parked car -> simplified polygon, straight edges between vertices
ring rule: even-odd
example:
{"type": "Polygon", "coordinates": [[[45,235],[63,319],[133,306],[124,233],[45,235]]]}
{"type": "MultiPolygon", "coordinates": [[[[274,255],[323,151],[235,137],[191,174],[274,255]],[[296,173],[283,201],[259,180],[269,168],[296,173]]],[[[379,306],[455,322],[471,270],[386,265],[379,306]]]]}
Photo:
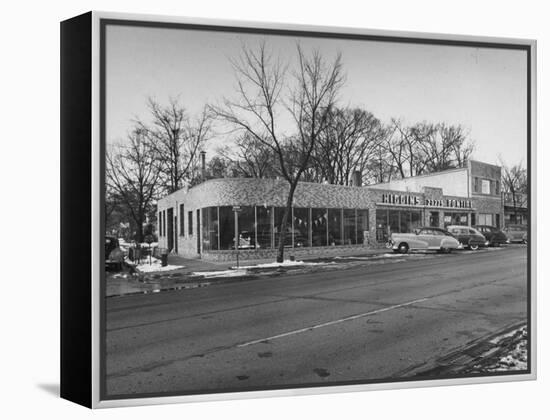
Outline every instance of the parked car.
{"type": "Polygon", "coordinates": [[[118,238],[111,236],[105,236],[105,264],[106,270],[121,270],[124,259],[124,251],[120,248],[118,238]]]}
{"type": "Polygon", "coordinates": [[[457,249],[461,247],[460,242],[449,232],[442,229],[431,227],[422,227],[417,229],[412,233],[392,233],[387,243],[387,247],[393,249],[394,252],[407,253],[413,250],[432,250],[450,253],[453,249],[457,249]]]}
{"type": "Polygon", "coordinates": [[[527,243],[527,225],[509,225],[503,230],[510,242],[514,242],[527,243]]]}
{"type": "Polygon", "coordinates": [[[473,227],[480,232],[489,242],[489,246],[493,246],[497,247],[504,243],[510,243],[505,233],[499,229],[493,226],[487,225],[477,225],[473,227]]]}
{"type": "Polygon", "coordinates": [[[484,235],[474,228],[466,226],[458,225],[451,225],[446,228],[450,233],[454,235],[463,246],[463,247],[467,247],[472,250],[477,250],[481,246],[488,246],[489,242],[484,235]]]}

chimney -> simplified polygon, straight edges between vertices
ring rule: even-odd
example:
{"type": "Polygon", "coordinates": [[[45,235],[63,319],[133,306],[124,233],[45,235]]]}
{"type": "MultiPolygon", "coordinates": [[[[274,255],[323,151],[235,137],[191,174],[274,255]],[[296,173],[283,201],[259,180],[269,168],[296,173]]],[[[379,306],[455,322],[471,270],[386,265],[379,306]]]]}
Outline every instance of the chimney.
{"type": "Polygon", "coordinates": [[[354,170],[352,176],[352,185],[354,186],[361,187],[362,185],[362,175],[361,171],[357,170],[354,170]]]}
{"type": "Polygon", "coordinates": [[[205,159],[206,153],[205,151],[201,151],[200,153],[201,163],[201,177],[203,181],[206,179],[206,168],[205,159]]]}

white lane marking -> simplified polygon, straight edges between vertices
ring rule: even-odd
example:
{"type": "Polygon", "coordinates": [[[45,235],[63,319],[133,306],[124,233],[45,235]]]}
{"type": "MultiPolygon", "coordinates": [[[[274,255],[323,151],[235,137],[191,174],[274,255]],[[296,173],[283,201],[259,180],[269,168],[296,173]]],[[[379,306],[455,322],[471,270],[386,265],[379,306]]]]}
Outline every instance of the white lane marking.
{"type": "Polygon", "coordinates": [[[428,300],[429,298],[420,299],[375,310],[364,313],[358,314],[343,318],[319,324],[299,329],[276,335],[243,343],[237,345],[237,347],[244,347],[260,343],[265,341],[272,340],[298,334],[316,329],[334,325],[372,315],[408,306],[428,300]]]}

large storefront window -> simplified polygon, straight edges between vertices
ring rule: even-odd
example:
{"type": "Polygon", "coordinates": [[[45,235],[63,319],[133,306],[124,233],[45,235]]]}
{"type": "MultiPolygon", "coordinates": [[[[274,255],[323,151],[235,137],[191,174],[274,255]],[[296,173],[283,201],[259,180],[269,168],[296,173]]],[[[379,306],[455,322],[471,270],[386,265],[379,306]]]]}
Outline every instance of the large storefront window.
{"type": "Polygon", "coordinates": [[[487,214],[481,213],[479,214],[478,215],[478,225],[486,225],[493,226],[493,214],[487,214]]]}
{"type": "Polygon", "coordinates": [[[389,234],[394,233],[409,233],[414,231],[414,230],[422,225],[422,214],[420,211],[402,210],[376,209],[376,235],[377,241],[382,242],[387,241],[389,234]]]}
{"type": "Polygon", "coordinates": [[[367,209],[357,209],[357,226],[356,224],[357,231],[357,244],[365,244],[369,242],[367,240],[369,232],[369,214],[367,209]]]}
{"type": "Polygon", "coordinates": [[[238,214],[239,247],[239,249],[256,249],[256,234],[255,207],[251,206],[243,206],[238,214]]]}
{"type": "Polygon", "coordinates": [[[450,225],[459,225],[468,226],[468,214],[466,213],[454,213],[446,212],[444,215],[444,224],[445,228],[450,225]]]}
{"type": "Polygon", "coordinates": [[[388,211],[385,209],[376,209],[376,240],[380,242],[385,242],[388,238],[388,211]]]}
{"type": "Polygon", "coordinates": [[[341,245],[343,241],[342,240],[342,209],[328,209],[328,221],[329,219],[328,228],[328,237],[329,245],[341,245]]]}
{"type": "Polygon", "coordinates": [[[309,208],[294,208],[293,211],[294,242],[294,247],[306,247],[310,246],[309,234],[309,230],[311,225],[310,216],[310,212],[309,208]]]}
{"type": "Polygon", "coordinates": [[[420,211],[412,211],[411,214],[411,223],[408,232],[412,232],[417,228],[421,227],[423,225],[422,220],[422,215],[420,211]]]}
{"type": "Polygon", "coordinates": [[[344,229],[343,231],[344,241],[345,245],[357,244],[356,213],[356,209],[343,209],[343,225],[344,229]]]}
{"type": "MultiPolygon", "coordinates": [[[[237,224],[239,239],[239,249],[271,249],[277,247],[280,236],[280,228],[284,211],[284,207],[250,206],[242,206],[240,211],[235,213],[232,206],[201,208],[201,229],[200,233],[203,251],[234,250],[235,218],[237,213],[237,224]]],[[[369,214],[367,209],[353,209],[293,208],[286,225],[285,246],[297,248],[303,247],[318,246],[352,245],[366,243],[369,231],[369,214]]],[[[388,216],[385,210],[386,220],[388,216]]]]}
{"type": "Polygon", "coordinates": [[[411,220],[410,212],[400,212],[399,217],[400,215],[400,220],[399,225],[400,227],[399,232],[410,232],[411,220]]]}
{"type": "Polygon", "coordinates": [[[312,208],[312,246],[327,246],[327,217],[328,219],[327,209],[321,208],[312,208]]]}
{"type": "Polygon", "coordinates": [[[258,206],[256,209],[257,215],[257,240],[259,248],[266,249],[273,248],[273,236],[272,238],[273,231],[272,227],[273,219],[273,208],[271,207],[258,206]]]}
{"type": "Polygon", "coordinates": [[[218,250],[218,207],[211,207],[207,208],[202,208],[202,251],[218,250]]]}
{"type": "Polygon", "coordinates": [[[234,213],[231,206],[224,206],[219,208],[219,234],[220,250],[227,250],[234,249],[234,240],[235,228],[234,213]]]}
{"type": "MultiPolygon", "coordinates": [[[[282,222],[285,209],[284,207],[275,207],[274,218],[274,229],[275,247],[279,247],[279,242],[282,222]]],[[[293,247],[292,226],[292,213],[290,213],[287,218],[285,239],[284,240],[284,247],[293,247]]]]}
{"type": "Polygon", "coordinates": [[[389,217],[389,225],[390,233],[393,232],[399,232],[401,231],[400,226],[400,211],[398,210],[390,210],[388,211],[389,217]]]}

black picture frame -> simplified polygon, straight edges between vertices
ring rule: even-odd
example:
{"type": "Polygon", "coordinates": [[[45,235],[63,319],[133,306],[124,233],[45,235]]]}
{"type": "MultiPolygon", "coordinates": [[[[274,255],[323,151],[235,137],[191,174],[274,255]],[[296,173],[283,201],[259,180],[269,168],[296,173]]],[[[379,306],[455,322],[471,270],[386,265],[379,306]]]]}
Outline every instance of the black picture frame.
{"type": "Polygon", "coordinates": [[[536,322],[535,318],[536,284],[535,268],[536,227],[535,167],[534,163],[536,123],[534,114],[536,85],[536,41],[429,34],[387,32],[358,29],[218,21],[170,17],[88,12],[61,23],[61,156],[61,397],[90,408],[238,398],[246,398],[251,392],[257,395],[289,395],[375,389],[432,386],[445,382],[457,384],[536,379],[536,322]],[[325,385],[316,383],[282,386],[267,386],[256,389],[237,388],[206,392],[202,390],[187,392],[140,393],[133,395],[108,395],[105,391],[105,275],[101,261],[105,260],[103,240],[105,222],[104,207],[105,163],[105,119],[106,105],[105,62],[106,40],[105,29],[108,25],[232,32],[254,34],[303,36],[321,38],[363,40],[393,43],[404,43],[492,48],[526,51],[527,117],[528,218],[529,222],[527,276],[527,321],[529,328],[528,370],[490,375],[472,375],[463,378],[441,377],[418,380],[414,378],[335,382],[325,385]]]}

